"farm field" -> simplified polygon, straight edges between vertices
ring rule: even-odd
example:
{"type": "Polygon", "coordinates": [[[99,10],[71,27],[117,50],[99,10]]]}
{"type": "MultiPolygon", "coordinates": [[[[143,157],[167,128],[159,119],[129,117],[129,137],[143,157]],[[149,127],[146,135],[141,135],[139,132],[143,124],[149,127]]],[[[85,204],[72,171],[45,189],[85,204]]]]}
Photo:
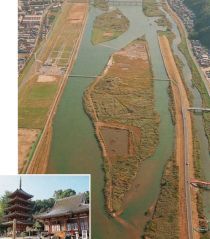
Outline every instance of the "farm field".
{"type": "MultiPolygon", "coordinates": [[[[49,116],[50,111],[53,105],[55,98],[60,94],[67,79],[69,70],[72,63],[72,60],[75,54],[74,50],[79,40],[81,31],[84,25],[84,20],[87,9],[87,3],[75,3],[65,2],[61,12],[50,35],[43,46],[43,48],[37,53],[36,60],[32,66],[35,69],[23,86],[19,90],[18,106],[19,112],[18,118],[19,120],[18,125],[19,129],[28,129],[25,133],[27,138],[27,131],[30,135],[30,130],[42,130],[44,127],[49,116]]],[[[19,161],[22,165],[26,165],[29,160],[28,156],[31,152],[27,152],[27,154],[23,154],[19,153],[19,161]]],[[[21,152],[24,144],[22,137],[19,137],[19,152],[21,152]]],[[[29,142],[28,148],[32,150],[33,146],[34,145],[29,142]]],[[[38,134],[37,136],[33,141],[37,140],[38,134]]],[[[20,172],[22,167],[19,167],[20,172]]]]}

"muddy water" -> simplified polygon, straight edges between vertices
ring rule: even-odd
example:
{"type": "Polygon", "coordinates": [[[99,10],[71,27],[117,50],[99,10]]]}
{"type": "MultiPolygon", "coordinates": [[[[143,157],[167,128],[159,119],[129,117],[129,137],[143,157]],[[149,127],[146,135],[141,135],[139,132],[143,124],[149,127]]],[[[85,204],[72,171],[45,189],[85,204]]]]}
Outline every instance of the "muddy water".
{"type": "MultiPolygon", "coordinates": [[[[78,77],[70,77],[58,108],[53,124],[53,137],[50,158],[49,162],[48,173],[92,173],[92,238],[97,239],[118,238],[125,239],[132,238],[129,229],[107,215],[104,208],[103,188],[104,186],[104,174],[102,168],[103,163],[100,148],[94,135],[94,130],[90,120],[84,111],[82,101],[84,91],[93,79],[78,77]]],[[[147,209],[153,205],[158,196],[161,176],[163,168],[167,159],[171,156],[173,145],[173,128],[168,108],[168,93],[167,95],[168,82],[160,81],[154,81],[155,107],[161,118],[160,127],[160,142],[154,156],[144,162],[141,166],[134,184],[134,190],[129,192],[124,205],[125,210],[121,217],[136,228],[140,235],[147,219],[144,214],[147,209]]],[[[128,31],[118,38],[99,46],[92,46],[90,40],[93,21],[96,15],[100,13],[98,9],[91,8],[85,33],[82,42],[77,61],[74,67],[72,74],[87,75],[97,75],[101,73],[112,53],[117,50],[123,47],[136,38],[145,35],[149,45],[150,55],[154,76],[156,78],[166,79],[167,77],[158,44],[157,35],[157,26],[153,19],[145,17],[140,6],[125,7],[121,6],[119,8],[130,21],[130,26],[128,31]]]]}
{"type": "MultiPolygon", "coordinates": [[[[205,134],[202,116],[201,114],[194,114],[193,116],[195,125],[196,135],[200,145],[201,169],[202,167],[203,177],[208,181],[210,181],[210,155],[208,149],[208,143],[207,138],[205,134]]],[[[198,107],[202,107],[202,100],[200,95],[197,89],[192,85],[192,80],[191,82],[192,77],[190,69],[184,56],[178,49],[178,45],[181,41],[180,35],[176,24],[170,16],[165,12],[169,21],[172,23],[172,27],[174,34],[175,32],[176,37],[175,41],[173,43],[173,49],[175,54],[180,58],[184,65],[183,66],[183,71],[186,84],[193,96],[193,106],[198,107]]],[[[210,191],[204,191],[204,207],[205,213],[208,219],[210,219],[210,191]]]]}

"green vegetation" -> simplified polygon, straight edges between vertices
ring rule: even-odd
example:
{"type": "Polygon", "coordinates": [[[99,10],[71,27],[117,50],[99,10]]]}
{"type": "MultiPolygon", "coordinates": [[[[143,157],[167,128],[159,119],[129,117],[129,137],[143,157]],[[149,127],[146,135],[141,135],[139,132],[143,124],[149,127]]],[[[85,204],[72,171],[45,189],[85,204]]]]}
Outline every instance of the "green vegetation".
{"type": "Polygon", "coordinates": [[[107,2],[108,1],[102,0],[94,0],[94,6],[104,11],[108,11],[109,10],[109,6],[107,2]]]}
{"type": "Polygon", "coordinates": [[[159,18],[154,21],[156,22],[158,26],[166,27],[167,28],[166,31],[169,31],[171,28],[171,24],[166,17],[163,11],[161,11],[157,4],[156,0],[143,0],[143,11],[146,16],[151,17],[157,17],[159,18]]]}
{"type": "MultiPolygon", "coordinates": [[[[28,77],[27,82],[21,89],[19,93],[19,100],[18,104],[19,108],[19,128],[35,128],[42,129],[46,121],[49,111],[57,92],[59,86],[63,81],[63,75],[57,76],[54,82],[37,82],[38,77],[40,73],[39,72],[39,67],[36,67],[36,73],[32,72],[28,77]]],[[[54,12],[56,13],[51,12],[49,13],[58,19],[54,22],[53,28],[49,35],[49,36],[37,53],[37,59],[44,63],[47,60],[53,64],[57,65],[58,69],[62,68],[66,69],[68,65],[68,62],[73,53],[72,49],[75,43],[78,38],[79,34],[78,28],[82,28],[82,24],[78,24],[76,28],[74,23],[69,19],[69,14],[71,11],[72,3],[66,2],[64,7],[62,11],[54,12]]],[[[35,68],[34,64],[34,59],[31,59],[30,64],[26,66],[28,71],[31,66],[35,68]]],[[[45,75],[51,75],[50,71],[42,74],[45,75]]],[[[27,78],[27,71],[26,76],[27,78]]]]}
{"type": "Polygon", "coordinates": [[[95,21],[94,22],[92,33],[92,38],[91,40],[94,45],[100,43],[108,41],[116,38],[121,35],[128,30],[129,24],[129,20],[122,14],[120,10],[119,11],[118,9],[113,11],[104,13],[96,17],[95,21]]]}
{"type": "Polygon", "coordinates": [[[7,206],[8,200],[9,200],[8,195],[11,193],[9,191],[5,191],[4,195],[0,197],[0,223],[3,215],[4,215],[4,211],[7,206]]]}
{"type": "Polygon", "coordinates": [[[55,96],[56,92],[57,92],[58,84],[57,82],[51,83],[37,83],[35,80],[32,84],[32,82],[28,83],[23,92],[21,92],[19,99],[19,128],[39,128],[39,129],[43,128],[46,120],[47,114],[55,96]]]}
{"type": "Polygon", "coordinates": [[[194,30],[192,34],[190,34],[190,38],[195,39],[199,39],[204,45],[210,49],[210,0],[184,0],[184,3],[194,12],[196,16],[194,20],[195,26],[194,25],[194,30]]]}
{"type": "Polygon", "coordinates": [[[164,16],[164,14],[159,8],[157,4],[156,0],[143,0],[143,6],[142,4],[143,8],[144,14],[149,17],[157,17],[164,16]]]}
{"type": "Polygon", "coordinates": [[[57,199],[61,199],[66,197],[70,197],[71,196],[76,195],[76,191],[71,189],[61,190],[63,189],[59,190],[58,190],[54,192],[53,196],[57,201],[57,199]]]}
{"type": "Polygon", "coordinates": [[[157,239],[157,238],[164,239],[174,239],[179,238],[178,208],[178,200],[179,202],[178,193],[178,167],[175,160],[175,155],[173,155],[166,165],[162,178],[161,183],[161,190],[155,208],[154,213],[151,220],[147,224],[145,228],[144,238],[157,239]]]}
{"type": "MultiPolygon", "coordinates": [[[[203,106],[206,107],[210,108],[210,98],[208,94],[207,90],[199,72],[197,67],[194,62],[188,50],[187,43],[184,33],[180,26],[178,25],[181,37],[181,42],[178,47],[179,47],[180,51],[184,54],[190,68],[192,75],[192,81],[200,93],[202,100],[203,106]]],[[[204,115],[203,116],[205,129],[205,133],[206,133],[208,139],[209,147],[210,149],[210,113],[206,112],[202,114],[204,115]]]]}
{"type": "Polygon", "coordinates": [[[104,168],[106,177],[105,196],[108,201],[112,200],[112,207],[114,212],[121,209],[124,197],[137,173],[141,161],[145,160],[150,157],[154,153],[159,141],[159,116],[154,109],[154,92],[153,79],[150,62],[144,58],[148,54],[146,41],[139,39],[134,41],[120,51],[113,55],[113,63],[109,68],[105,75],[95,84],[93,89],[92,85],[88,88],[85,94],[85,107],[92,120],[94,120],[93,108],[88,97],[90,95],[96,111],[99,121],[108,124],[118,124],[123,125],[129,129],[129,133],[134,153],[124,156],[120,156],[104,157],[104,168]],[[112,188],[112,192],[110,192],[109,188],[112,188]]]}

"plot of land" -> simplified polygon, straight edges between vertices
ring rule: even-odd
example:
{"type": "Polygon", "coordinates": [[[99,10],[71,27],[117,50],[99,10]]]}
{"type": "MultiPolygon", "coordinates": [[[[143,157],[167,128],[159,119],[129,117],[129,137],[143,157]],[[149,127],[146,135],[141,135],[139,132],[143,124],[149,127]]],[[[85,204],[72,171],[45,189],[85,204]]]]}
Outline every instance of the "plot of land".
{"type": "Polygon", "coordinates": [[[56,77],[54,76],[43,75],[39,75],[37,82],[40,82],[38,83],[43,82],[54,82],[56,79],[56,77]]]}
{"type": "MultiPolygon", "coordinates": [[[[74,61],[75,51],[76,47],[78,44],[84,24],[87,8],[87,3],[72,3],[65,1],[61,12],[54,26],[52,31],[43,46],[43,49],[37,53],[37,59],[33,66],[31,66],[35,71],[30,77],[30,78],[21,89],[19,93],[19,97],[18,106],[19,110],[18,115],[18,127],[24,129],[43,129],[46,123],[55,100],[63,86],[67,78],[65,75],[67,71],[74,61]],[[77,21],[75,25],[75,20],[77,21]]],[[[19,147],[21,152],[25,151],[24,142],[20,140],[19,147]]]]}
{"type": "Polygon", "coordinates": [[[18,147],[18,155],[19,161],[18,170],[20,171],[22,170],[24,166],[27,162],[28,157],[31,150],[32,145],[34,144],[37,139],[40,132],[40,130],[36,129],[19,129],[18,132],[18,140],[19,138],[18,147]]]}
{"type": "Polygon", "coordinates": [[[129,20],[122,14],[120,10],[119,11],[118,9],[113,11],[104,13],[101,15],[97,16],[94,22],[94,24],[92,32],[92,44],[96,44],[108,41],[118,37],[119,36],[128,30],[129,24],[129,20]]]}
{"type": "Polygon", "coordinates": [[[109,157],[116,156],[127,156],[129,152],[129,145],[128,141],[129,137],[129,133],[128,130],[112,128],[104,127],[100,129],[102,136],[104,140],[105,145],[107,149],[109,157]]]}
{"type": "Polygon", "coordinates": [[[69,13],[69,18],[67,19],[69,19],[71,23],[82,23],[83,17],[84,19],[84,14],[86,10],[86,6],[83,4],[77,4],[73,6],[69,13]]]}

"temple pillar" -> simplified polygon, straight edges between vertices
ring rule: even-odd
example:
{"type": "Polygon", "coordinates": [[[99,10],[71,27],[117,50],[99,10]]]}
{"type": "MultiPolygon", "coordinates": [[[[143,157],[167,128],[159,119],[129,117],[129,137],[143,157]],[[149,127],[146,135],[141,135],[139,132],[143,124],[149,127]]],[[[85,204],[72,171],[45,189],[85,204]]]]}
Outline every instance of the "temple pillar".
{"type": "Polygon", "coordinates": [[[52,229],[51,220],[49,220],[49,233],[52,233],[52,229]]]}
{"type": "Polygon", "coordinates": [[[78,232],[81,233],[81,228],[79,216],[77,213],[77,220],[78,228],[78,232]]]}
{"type": "Polygon", "coordinates": [[[63,223],[64,221],[64,231],[67,231],[67,218],[64,218],[63,223]]]}

